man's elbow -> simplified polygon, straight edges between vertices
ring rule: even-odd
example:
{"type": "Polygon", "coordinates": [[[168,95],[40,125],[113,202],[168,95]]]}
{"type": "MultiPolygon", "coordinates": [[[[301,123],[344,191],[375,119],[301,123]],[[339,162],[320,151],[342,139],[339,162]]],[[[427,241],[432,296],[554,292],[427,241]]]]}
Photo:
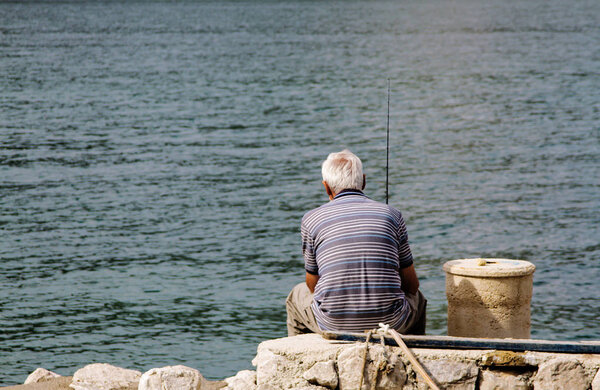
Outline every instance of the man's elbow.
{"type": "Polygon", "coordinates": [[[418,292],[420,284],[418,279],[413,279],[415,280],[406,281],[402,286],[402,290],[406,293],[412,294],[416,294],[418,292]]]}
{"type": "Polygon", "coordinates": [[[317,275],[311,274],[307,272],[306,275],[306,283],[308,288],[311,293],[314,293],[314,290],[319,279],[319,276],[317,275]]]}
{"type": "Polygon", "coordinates": [[[413,264],[408,267],[404,268],[400,270],[401,288],[405,293],[414,294],[418,292],[419,286],[419,281],[413,264]]]}
{"type": "Polygon", "coordinates": [[[419,288],[420,285],[418,279],[415,283],[410,286],[410,290],[409,293],[414,294],[416,294],[418,292],[419,288]]]}

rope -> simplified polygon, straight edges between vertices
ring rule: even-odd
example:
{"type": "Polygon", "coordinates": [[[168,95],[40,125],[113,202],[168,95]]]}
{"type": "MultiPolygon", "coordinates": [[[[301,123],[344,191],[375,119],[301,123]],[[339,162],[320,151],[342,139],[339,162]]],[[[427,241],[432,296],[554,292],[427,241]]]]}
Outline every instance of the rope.
{"type": "Polygon", "coordinates": [[[414,369],[422,376],[432,390],[441,390],[438,386],[428,374],[412,352],[403,341],[401,335],[387,324],[380,323],[378,329],[368,330],[365,342],[365,348],[363,352],[363,363],[358,390],[362,390],[362,388],[364,381],[365,370],[367,369],[367,359],[369,342],[373,333],[376,333],[380,335],[380,341],[383,348],[383,360],[378,365],[375,380],[371,382],[371,390],[375,389],[377,378],[379,371],[385,371],[388,373],[393,371],[394,367],[389,365],[385,345],[385,336],[390,335],[397,343],[412,364],[414,369]]]}
{"type": "Polygon", "coordinates": [[[385,337],[381,336],[380,339],[382,347],[383,360],[379,365],[378,369],[380,370],[378,371],[385,371],[386,374],[390,374],[395,368],[395,363],[392,364],[392,363],[387,353],[387,351],[385,341],[385,337]]]}
{"type": "MultiPolygon", "coordinates": [[[[412,352],[403,341],[401,336],[398,332],[391,328],[387,324],[379,323],[380,328],[376,332],[381,336],[382,340],[386,334],[391,335],[397,343],[408,358],[411,363],[416,371],[423,377],[429,386],[433,390],[441,390],[437,385],[424,369],[412,352]]],[[[362,386],[362,380],[361,382],[361,388],[362,386]]]]}
{"type": "MultiPolygon", "coordinates": [[[[376,386],[379,375],[380,372],[385,371],[387,372],[388,366],[388,357],[386,351],[385,345],[385,341],[384,337],[380,337],[380,339],[382,347],[382,351],[383,359],[379,362],[377,363],[376,367],[375,378],[371,381],[371,385],[370,390],[376,390],[376,386]]],[[[376,328],[373,332],[377,332],[376,328]]]]}
{"type": "Polygon", "coordinates": [[[367,334],[365,343],[365,347],[363,355],[363,367],[361,373],[359,385],[358,390],[361,390],[362,388],[363,383],[364,379],[364,372],[367,366],[367,356],[369,341],[374,330],[370,330],[367,334]]]}

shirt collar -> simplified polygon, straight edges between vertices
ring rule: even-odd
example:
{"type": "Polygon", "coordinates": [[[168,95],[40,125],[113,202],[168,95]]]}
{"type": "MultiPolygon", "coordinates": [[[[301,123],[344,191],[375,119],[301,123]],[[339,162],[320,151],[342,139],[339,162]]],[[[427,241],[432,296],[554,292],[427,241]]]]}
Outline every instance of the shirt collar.
{"type": "Polygon", "coordinates": [[[363,192],[359,190],[353,189],[345,189],[341,191],[334,197],[334,200],[342,197],[350,195],[354,195],[365,196],[363,192]]]}

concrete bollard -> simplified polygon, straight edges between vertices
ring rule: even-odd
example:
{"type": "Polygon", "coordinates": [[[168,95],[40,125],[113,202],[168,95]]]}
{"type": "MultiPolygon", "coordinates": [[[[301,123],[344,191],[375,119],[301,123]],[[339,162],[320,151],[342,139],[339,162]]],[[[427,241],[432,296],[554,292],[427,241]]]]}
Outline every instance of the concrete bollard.
{"type": "Polygon", "coordinates": [[[446,262],[443,267],[446,274],[446,292],[448,303],[448,336],[487,338],[530,338],[530,306],[532,294],[533,274],[536,268],[532,263],[521,260],[497,259],[461,259],[446,262]]]}

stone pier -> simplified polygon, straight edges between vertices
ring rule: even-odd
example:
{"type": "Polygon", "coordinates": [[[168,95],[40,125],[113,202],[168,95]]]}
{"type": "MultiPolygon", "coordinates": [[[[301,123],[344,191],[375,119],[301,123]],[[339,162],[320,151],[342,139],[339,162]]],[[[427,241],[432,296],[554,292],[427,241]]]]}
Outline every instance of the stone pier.
{"type": "MultiPolygon", "coordinates": [[[[287,389],[310,390],[358,390],[362,379],[362,390],[378,389],[426,390],[427,385],[398,347],[384,346],[378,343],[370,343],[367,349],[365,342],[350,342],[327,340],[318,335],[311,334],[265,341],[259,345],[253,363],[256,369],[242,371],[223,381],[208,381],[195,369],[183,366],[169,366],[142,372],[99,363],[90,364],[76,371],[72,377],[62,377],[41,368],[31,374],[24,385],[10,387],[3,390],[198,390],[264,390],[287,389]]],[[[536,390],[557,389],[580,390],[600,390],[600,354],[573,354],[538,352],[517,352],[493,350],[434,349],[412,348],[413,353],[440,388],[448,390],[483,390],[506,389],[536,390]]]]}
{"type": "MultiPolygon", "coordinates": [[[[373,343],[369,344],[365,362],[365,343],[352,343],[326,340],[317,335],[311,334],[265,341],[259,345],[256,357],[253,361],[256,371],[243,371],[234,377],[226,379],[229,389],[236,390],[249,389],[264,390],[275,389],[358,390],[362,372],[363,380],[362,389],[400,389],[409,390],[426,389],[427,386],[398,347],[383,346],[373,343]]],[[[466,390],[517,389],[539,389],[600,390],[600,355],[566,354],[535,352],[518,353],[509,351],[440,349],[412,349],[419,361],[442,389],[466,390]]]]}

